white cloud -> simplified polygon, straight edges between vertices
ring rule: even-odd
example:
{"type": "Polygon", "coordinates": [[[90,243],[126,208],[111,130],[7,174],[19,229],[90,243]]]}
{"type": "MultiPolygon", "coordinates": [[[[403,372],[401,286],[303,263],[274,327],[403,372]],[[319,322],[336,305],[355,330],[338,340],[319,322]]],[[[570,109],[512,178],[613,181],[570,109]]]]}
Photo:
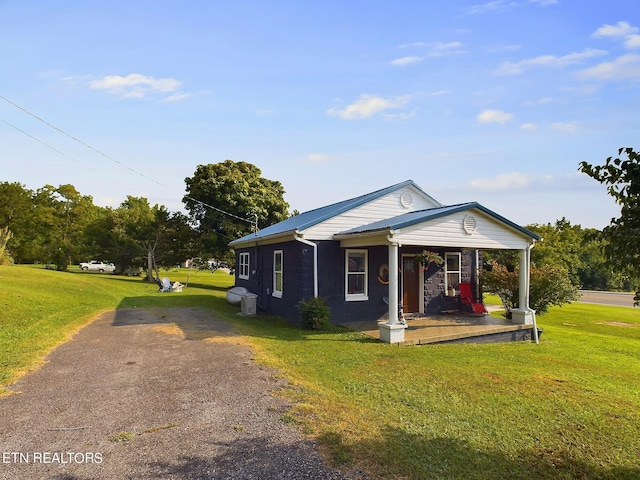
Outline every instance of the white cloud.
{"type": "Polygon", "coordinates": [[[405,44],[400,46],[400,48],[407,48],[411,47],[416,48],[426,49],[425,55],[419,56],[413,55],[397,58],[390,62],[390,65],[403,66],[423,61],[426,57],[441,57],[466,53],[461,42],[435,42],[429,43],[421,42],[417,42],[412,44],[405,44]]]}
{"type": "Polygon", "coordinates": [[[425,42],[416,42],[408,44],[403,44],[399,46],[399,48],[403,48],[422,47],[426,47],[429,45],[425,42]]]}
{"type": "Polygon", "coordinates": [[[484,178],[472,180],[469,183],[471,187],[481,190],[489,190],[493,191],[500,190],[517,190],[526,189],[538,185],[548,185],[554,182],[554,177],[550,175],[535,175],[516,172],[497,175],[491,178],[484,178]]]}
{"type": "Polygon", "coordinates": [[[538,126],[534,123],[524,123],[520,125],[520,127],[521,129],[529,131],[533,131],[537,130],[538,126]]]}
{"type": "Polygon", "coordinates": [[[616,25],[612,25],[606,24],[601,27],[592,34],[592,37],[597,38],[605,38],[622,39],[624,46],[628,49],[633,49],[640,48],[640,36],[638,27],[633,26],[627,22],[623,21],[619,21],[616,25]]]}
{"type": "Polygon", "coordinates": [[[471,188],[487,192],[499,192],[503,194],[509,191],[517,191],[524,193],[525,191],[534,192],[538,195],[542,192],[560,192],[564,195],[570,191],[579,191],[592,190],[599,187],[597,183],[580,172],[573,172],[556,175],[548,174],[540,174],[516,172],[499,174],[489,178],[480,178],[469,181],[468,184],[471,188]]]}
{"type": "Polygon", "coordinates": [[[462,49],[462,43],[458,42],[449,42],[447,43],[435,43],[430,45],[430,49],[427,55],[433,57],[438,57],[459,54],[466,52],[462,49]]]}
{"type": "Polygon", "coordinates": [[[328,162],[333,160],[333,158],[328,155],[324,154],[312,154],[308,155],[307,160],[308,160],[315,163],[321,163],[328,162]]]}
{"type": "Polygon", "coordinates": [[[513,118],[513,115],[500,110],[490,109],[486,109],[481,112],[477,115],[477,119],[479,123],[498,123],[503,124],[507,122],[513,118]]]}
{"type": "Polygon", "coordinates": [[[410,97],[406,95],[388,99],[378,96],[363,94],[355,102],[340,110],[332,108],[326,111],[329,115],[335,115],[348,120],[367,118],[383,111],[402,108],[407,105],[410,97]]]}
{"type": "Polygon", "coordinates": [[[189,93],[175,93],[177,94],[170,95],[165,98],[164,101],[169,102],[174,102],[183,100],[190,97],[192,95],[189,93]]]}
{"type": "Polygon", "coordinates": [[[407,112],[393,113],[383,114],[384,118],[388,119],[389,120],[404,120],[415,117],[416,113],[415,111],[410,111],[412,112],[407,112]]]}
{"type": "Polygon", "coordinates": [[[402,66],[411,64],[419,62],[423,60],[423,58],[422,57],[414,56],[406,56],[394,60],[390,62],[391,65],[402,66]]]}
{"type": "Polygon", "coordinates": [[[404,57],[397,58],[391,61],[391,65],[400,66],[410,65],[416,63],[421,62],[426,58],[444,57],[450,55],[458,55],[466,52],[462,47],[462,43],[458,42],[450,42],[446,43],[440,42],[427,43],[423,42],[417,42],[409,44],[400,45],[400,48],[406,48],[410,47],[426,49],[425,55],[408,55],[404,57]]]}
{"type": "Polygon", "coordinates": [[[489,47],[489,51],[493,52],[497,52],[508,51],[508,52],[520,50],[522,46],[518,44],[509,44],[507,45],[496,45],[489,47]]]}
{"type": "Polygon", "coordinates": [[[445,160],[450,162],[453,161],[463,161],[471,159],[475,160],[478,159],[490,158],[492,156],[490,153],[478,151],[440,151],[438,152],[429,152],[425,154],[425,160],[433,160],[438,161],[445,160]]]}
{"type": "Polygon", "coordinates": [[[513,75],[520,74],[529,69],[536,67],[542,67],[559,68],[582,63],[588,59],[606,54],[606,51],[595,49],[586,49],[582,52],[574,52],[570,54],[562,56],[546,55],[525,59],[518,62],[503,62],[493,74],[500,75],[513,75]]]}
{"type": "Polygon", "coordinates": [[[526,4],[527,3],[543,6],[554,5],[558,3],[558,0],[527,0],[523,1],[507,0],[493,0],[482,4],[474,5],[463,10],[469,14],[478,14],[506,8],[518,7],[526,4]]]}
{"type": "Polygon", "coordinates": [[[553,99],[549,97],[546,97],[535,100],[533,100],[525,102],[525,105],[541,105],[545,104],[550,103],[554,100],[553,99]]]}
{"type": "Polygon", "coordinates": [[[629,35],[625,40],[625,44],[624,42],[625,47],[629,49],[633,49],[640,48],[640,36],[639,34],[635,34],[633,35],[629,35]]]}
{"type": "Polygon", "coordinates": [[[567,133],[573,133],[579,130],[579,126],[577,123],[573,122],[556,122],[551,125],[551,128],[555,130],[567,133]]]}
{"type": "Polygon", "coordinates": [[[493,0],[483,4],[473,5],[464,10],[469,14],[478,14],[487,12],[495,10],[507,3],[507,0],[493,0]]]}
{"type": "Polygon", "coordinates": [[[90,88],[96,90],[103,90],[110,94],[120,96],[124,98],[142,98],[151,94],[168,94],[167,100],[176,100],[186,98],[188,95],[177,92],[183,83],[173,78],[163,78],[157,79],[154,77],[133,73],[126,76],[112,75],[106,76],[99,80],[94,80],[89,83],[90,88]]]}
{"type": "Polygon", "coordinates": [[[582,79],[591,80],[615,81],[634,80],[640,80],[640,55],[634,54],[628,54],[619,57],[610,62],[604,62],[581,71],[579,75],[582,79]]]}
{"type": "Polygon", "coordinates": [[[631,26],[628,22],[620,21],[615,25],[610,25],[606,24],[602,26],[592,34],[592,37],[597,38],[607,37],[622,38],[629,36],[638,32],[638,28],[631,26]]]}

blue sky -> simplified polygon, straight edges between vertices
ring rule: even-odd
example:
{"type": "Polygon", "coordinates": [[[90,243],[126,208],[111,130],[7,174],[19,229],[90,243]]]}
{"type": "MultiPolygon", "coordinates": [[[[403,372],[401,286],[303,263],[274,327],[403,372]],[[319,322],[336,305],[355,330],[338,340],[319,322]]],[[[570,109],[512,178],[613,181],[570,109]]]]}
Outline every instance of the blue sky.
{"type": "Polygon", "coordinates": [[[0,180],[21,183],[32,189],[69,183],[100,205],[118,206],[128,195],[141,196],[174,210],[181,210],[186,178],[193,175],[197,165],[231,160],[255,163],[267,178],[283,182],[290,208],[304,211],[411,179],[443,204],[477,201],[520,225],[553,222],[562,217],[585,227],[603,228],[620,211],[601,185],[578,171],[579,161],[601,164],[621,147],[640,148],[640,9],[636,0],[529,0],[457,1],[453,0],[227,1],[63,1],[0,0],[0,97],[0,180]],[[62,134],[15,105],[62,130],[62,134]]]}

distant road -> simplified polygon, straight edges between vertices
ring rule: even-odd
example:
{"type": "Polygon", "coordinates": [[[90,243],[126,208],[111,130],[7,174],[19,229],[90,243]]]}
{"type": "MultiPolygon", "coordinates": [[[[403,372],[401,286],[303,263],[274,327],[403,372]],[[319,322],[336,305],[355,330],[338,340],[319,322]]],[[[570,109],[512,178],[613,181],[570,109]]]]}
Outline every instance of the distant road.
{"type": "Polygon", "coordinates": [[[633,302],[634,294],[630,293],[610,292],[602,291],[580,290],[581,297],[577,302],[584,303],[629,307],[633,307],[633,302]]]}

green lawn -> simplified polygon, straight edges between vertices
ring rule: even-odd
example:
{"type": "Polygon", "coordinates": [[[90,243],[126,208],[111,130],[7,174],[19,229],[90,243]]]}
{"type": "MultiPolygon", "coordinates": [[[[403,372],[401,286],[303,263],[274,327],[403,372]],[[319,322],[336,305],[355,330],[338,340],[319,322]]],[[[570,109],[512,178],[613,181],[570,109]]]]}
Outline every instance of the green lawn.
{"type": "MultiPolygon", "coordinates": [[[[233,279],[221,272],[191,274],[189,287],[181,294],[156,294],[157,288],[141,281],[105,275],[51,272],[33,267],[0,267],[0,327],[0,383],[5,383],[37,364],[44,354],[100,311],[108,308],[183,305],[200,305],[233,323],[253,347],[259,362],[278,369],[293,387],[283,392],[295,405],[282,419],[298,424],[310,435],[318,439],[333,464],[347,468],[362,468],[376,478],[473,478],[556,479],[591,478],[640,479],[640,310],[579,304],[555,308],[537,320],[544,331],[540,345],[524,343],[399,347],[379,343],[340,328],[326,333],[305,332],[270,317],[237,317],[237,309],[224,302],[224,292],[233,279]]],[[[186,273],[178,270],[166,276],[185,283],[186,273]]]]}

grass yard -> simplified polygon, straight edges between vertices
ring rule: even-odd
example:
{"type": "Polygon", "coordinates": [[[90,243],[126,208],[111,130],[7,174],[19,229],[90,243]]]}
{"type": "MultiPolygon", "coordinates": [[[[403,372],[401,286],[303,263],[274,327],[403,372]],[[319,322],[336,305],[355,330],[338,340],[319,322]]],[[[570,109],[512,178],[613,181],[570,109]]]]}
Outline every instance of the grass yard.
{"type": "MultiPolygon", "coordinates": [[[[212,310],[236,326],[254,348],[257,361],[279,370],[293,387],[283,392],[295,405],[282,419],[299,425],[318,440],[335,466],[364,469],[375,478],[449,478],[640,479],[640,310],[579,304],[553,309],[537,321],[544,330],[541,344],[519,343],[476,345],[471,344],[400,347],[383,344],[342,329],[321,333],[300,331],[270,317],[237,317],[237,309],[224,302],[224,293],[233,278],[220,272],[191,274],[189,287],[180,294],[157,294],[157,288],[139,280],[108,275],[53,272],[33,267],[0,267],[0,353],[0,384],[6,384],[34,366],[49,351],[102,310],[117,307],[145,307],[179,305],[199,305],[212,310]]],[[[185,272],[169,272],[171,280],[187,281],[185,272]]]]}

